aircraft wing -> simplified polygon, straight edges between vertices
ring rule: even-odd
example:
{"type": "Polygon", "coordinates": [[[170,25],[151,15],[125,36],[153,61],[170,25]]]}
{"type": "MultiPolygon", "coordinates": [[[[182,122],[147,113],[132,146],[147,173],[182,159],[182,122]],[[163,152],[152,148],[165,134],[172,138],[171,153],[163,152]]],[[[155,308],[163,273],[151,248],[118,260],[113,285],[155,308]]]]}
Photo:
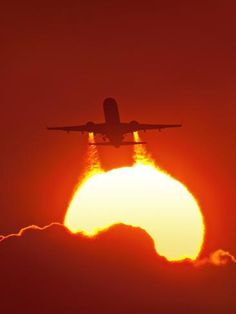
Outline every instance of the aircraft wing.
{"type": "Polygon", "coordinates": [[[133,122],[126,124],[124,130],[125,128],[126,133],[131,133],[137,131],[155,130],[160,130],[168,128],[173,128],[182,127],[182,125],[180,124],[144,124],[136,122],[132,123],[133,122]]]}
{"type": "Polygon", "coordinates": [[[137,132],[139,130],[155,130],[155,129],[159,130],[169,128],[173,128],[180,127],[183,125],[177,124],[139,124],[137,132]]]}
{"type": "Polygon", "coordinates": [[[99,133],[103,134],[104,132],[104,123],[96,124],[97,123],[88,122],[88,123],[83,125],[67,126],[51,127],[47,127],[48,130],[52,130],[70,132],[82,132],[95,133],[99,133]]]}

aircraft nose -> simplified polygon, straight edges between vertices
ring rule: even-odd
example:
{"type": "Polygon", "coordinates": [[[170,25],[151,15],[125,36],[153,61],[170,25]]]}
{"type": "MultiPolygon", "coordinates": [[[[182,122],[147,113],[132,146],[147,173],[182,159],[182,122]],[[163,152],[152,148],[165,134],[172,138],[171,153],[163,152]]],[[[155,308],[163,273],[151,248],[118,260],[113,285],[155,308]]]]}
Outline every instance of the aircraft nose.
{"type": "Polygon", "coordinates": [[[111,106],[113,106],[115,104],[116,106],[117,103],[115,99],[111,97],[109,97],[105,99],[103,103],[104,105],[104,107],[111,106]]]}

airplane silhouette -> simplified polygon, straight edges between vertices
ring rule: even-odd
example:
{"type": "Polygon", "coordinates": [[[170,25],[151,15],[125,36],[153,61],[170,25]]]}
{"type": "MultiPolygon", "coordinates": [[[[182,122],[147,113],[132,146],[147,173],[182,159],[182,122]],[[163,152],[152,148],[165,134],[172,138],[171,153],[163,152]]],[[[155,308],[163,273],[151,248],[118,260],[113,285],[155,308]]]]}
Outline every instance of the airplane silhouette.
{"type": "Polygon", "coordinates": [[[100,123],[88,122],[83,125],[70,126],[52,127],[46,128],[49,130],[57,130],[69,132],[85,132],[97,134],[102,134],[104,142],[97,142],[89,143],[89,145],[95,145],[110,146],[119,147],[125,145],[130,145],[145,144],[145,142],[141,142],[123,141],[125,134],[131,133],[142,130],[144,131],[149,130],[155,130],[153,129],[161,130],[167,128],[172,128],[181,127],[181,124],[145,124],[133,121],[126,123],[120,121],[120,117],[116,100],[112,98],[106,98],[103,103],[104,114],[105,118],[105,123],[100,123]],[[105,141],[107,139],[110,141],[105,141]]]}

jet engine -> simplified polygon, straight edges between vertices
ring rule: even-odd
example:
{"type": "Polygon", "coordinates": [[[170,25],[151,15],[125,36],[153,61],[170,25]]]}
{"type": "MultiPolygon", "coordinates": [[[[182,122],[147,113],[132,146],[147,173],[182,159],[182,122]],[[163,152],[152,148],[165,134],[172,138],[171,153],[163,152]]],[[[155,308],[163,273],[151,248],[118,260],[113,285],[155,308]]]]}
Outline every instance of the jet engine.
{"type": "Polygon", "coordinates": [[[94,129],[95,123],[91,121],[90,121],[86,123],[87,128],[89,132],[94,132],[94,129]]]}
{"type": "Polygon", "coordinates": [[[129,123],[131,127],[132,130],[135,131],[138,129],[139,125],[140,124],[136,121],[134,120],[129,123]]]}

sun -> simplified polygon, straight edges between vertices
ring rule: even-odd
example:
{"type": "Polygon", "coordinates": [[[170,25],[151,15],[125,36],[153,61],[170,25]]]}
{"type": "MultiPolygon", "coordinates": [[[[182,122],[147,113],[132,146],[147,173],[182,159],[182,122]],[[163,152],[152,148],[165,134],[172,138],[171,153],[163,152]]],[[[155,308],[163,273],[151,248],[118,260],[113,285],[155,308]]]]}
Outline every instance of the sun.
{"type": "MultiPolygon", "coordinates": [[[[135,162],[133,166],[120,168],[106,172],[102,171],[94,152],[89,154],[93,156],[93,174],[88,170],[87,176],[77,188],[71,201],[65,217],[64,224],[74,233],[81,232],[88,236],[94,236],[100,231],[106,229],[114,224],[121,223],[136,227],[140,227],[144,230],[152,237],[157,253],[170,261],[179,261],[187,258],[194,260],[199,256],[204,239],[204,223],[200,208],[196,200],[184,185],[156,166],[147,153],[142,145],[135,148],[135,162]],[[94,169],[94,159],[96,166],[94,169]]],[[[137,132],[135,135],[137,141],[137,132]]],[[[95,149],[94,147],[89,150],[95,149]]]]}

